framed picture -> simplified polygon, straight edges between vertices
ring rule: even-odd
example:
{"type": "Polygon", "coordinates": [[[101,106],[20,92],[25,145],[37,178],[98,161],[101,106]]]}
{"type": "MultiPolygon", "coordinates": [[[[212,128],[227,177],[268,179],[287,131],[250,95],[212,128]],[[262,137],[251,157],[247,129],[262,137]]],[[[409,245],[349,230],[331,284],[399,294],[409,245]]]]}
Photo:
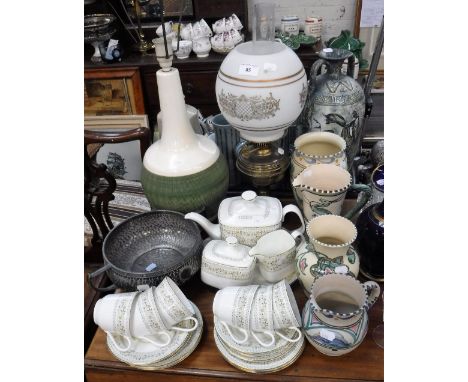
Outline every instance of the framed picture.
{"type": "Polygon", "coordinates": [[[87,69],[84,73],[84,116],[117,115],[137,115],[145,114],[144,102],[140,74],[137,67],[130,67],[128,68],[119,68],[87,69]]]}
{"type": "MultiPolygon", "coordinates": [[[[88,154],[92,155],[96,154],[96,163],[102,163],[106,165],[108,169],[116,179],[136,181],[140,181],[142,166],[142,162],[140,148],[140,142],[138,140],[122,143],[108,143],[95,146],[97,152],[88,154]]],[[[84,128],[88,130],[103,131],[108,132],[134,129],[140,127],[149,128],[148,116],[146,115],[110,116],[85,116],[84,121],[84,128]]]]}

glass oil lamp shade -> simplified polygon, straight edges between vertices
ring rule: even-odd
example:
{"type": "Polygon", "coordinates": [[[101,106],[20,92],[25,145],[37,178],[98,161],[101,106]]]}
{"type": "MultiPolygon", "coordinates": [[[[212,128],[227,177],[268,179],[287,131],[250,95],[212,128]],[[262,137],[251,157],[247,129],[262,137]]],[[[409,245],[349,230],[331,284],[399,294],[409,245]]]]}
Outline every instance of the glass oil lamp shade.
{"type": "Polygon", "coordinates": [[[252,28],[254,35],[254,40],[236,46],[226,57],[222,63],[216,80],[216,92],[217,102],[222,114],[231,125],[240,132],[241,137],[249,141],[259,143],[275,141],[281,138],[286,130],[297,118],[300,114],[304,105],[307,93],[307,78],[303,65],[299,58],[292,50],[282,43],[274,40],[274,4],[261,4],[255,4],[255,15],[252,28]]]}
{"type": "Polygon", "coordinates": [[[282,148],[275,143],[256,143],[246,142],[239,151],[236,165],[239,171],[245,175],[251,181],[254,186],[261,187],[265,187],[277,183],[281,181],[289,165],[289,159],[282,148]]]}

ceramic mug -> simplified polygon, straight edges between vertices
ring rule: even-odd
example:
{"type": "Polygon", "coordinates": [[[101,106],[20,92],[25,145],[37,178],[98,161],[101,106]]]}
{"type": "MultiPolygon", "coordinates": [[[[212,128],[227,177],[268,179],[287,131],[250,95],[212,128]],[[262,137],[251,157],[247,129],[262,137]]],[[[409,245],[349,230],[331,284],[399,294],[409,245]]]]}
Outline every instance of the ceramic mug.
{"type": "Polygon", "coordinates": [[[188,332],[194,331],[198,326],[198,320],[192,316],[190,320],[196,322],[192,327],[188,328],[177,326],[167,327],[163,320],[156,303],[155,292],[155,287],[151,287],[137,297],[136,309],[132,317],[130,326],[132,334],[135,338],[144,340],[158,347],[167,346],[172,340],[175,331],[188,332]],[[154,340],[154,336],[158,336],[166,338],[166,341],[162,343],[154,340]],[[152,335],[153,339],[147,337],[152,335]]]}
{"type": "Polygon", "coordinates": [[[258,263],[258,267],[261,274],[268,282],[277,282],[286,277],[295,271],[296,240],[299,236],[304,240],[303,235],[298,231],[293,231],[291,234],[285,230],[281,229],[268,233],[260,238],[255,246],[249,251],[249,255],[257,257],[258,263]]]}
{"type": "Polygon", "coordinates": [[[119,351],[124,352],[128,351],[132,346],[133,343],[130,326],[131,317],[136,298],[139,292],[131,292],[129,293],[119,293],[105,296],[96,302],[93,313],[94,322],[106,333],[113,344],[119,351]],[[114,338],[114,335],[119,335],[127,342],[127,346],[123,348],[118,345],[114,338]]]}
{"type": "Polygon", "coordinates": [[[258,285],[249,285],[251,286],[239,287],[227,287],[220,290],[216,293],[213,303],[213,312],[216,317],[220,319],[220,323],[225,327],[228,333],[236,343],[243,344],[249,339],[251,309],[253,300],[259,287],[258,285]],[[242,334],[244,338],[237,338],[232,332],[230,327],[236,327],[242,334]]]}
{"type": "Polygon", "coordinates": [[[354,189],[363,193],[362,197],[358,198],[355,206],[344,216],[350,218],[356,214],[367,202],[371,194],[371,190],[369,186],[362,184],[352,184],[351,174],[344,169],[333,164],[313,164],[306,168],[297,176],[293,180],[292,185],[302,200],[302,211],[307,221],[309,221],[316,216],[328,214],[340,215],[343,203],[348,189],[354,189]]]}
{"type": "MultiPolygon", "coordinates": [[[[166,34],[166,36],[170,33],[172,32],[172,21],[167,21],[169,22],[164,23],[166,34]]],[[[159,37],[163,37],[163,32],[162,25],[158,25],[160,26],[156,29],[156,33],[159,37]]]]}
{"type": "Polygon", "coordinates": [[[195,313],[192,305],[179,288],[168,276],[154,289],[154,294],[157,308],[166,327],[167,328],[171,328],[184,321],[188,320],[193,321],[194,326],[189,329],[185,329],[181,331],[194,331],[198,326],[198,320],[194,317],[195,313]]]}
{"type": "Polygon", "coordinates": [[[197,55],[198,58],[208,57],[211,47],[210,38],[207,36],[203,36],[205,37],[200,37],[193,40],[193,50],[197,55]]]}

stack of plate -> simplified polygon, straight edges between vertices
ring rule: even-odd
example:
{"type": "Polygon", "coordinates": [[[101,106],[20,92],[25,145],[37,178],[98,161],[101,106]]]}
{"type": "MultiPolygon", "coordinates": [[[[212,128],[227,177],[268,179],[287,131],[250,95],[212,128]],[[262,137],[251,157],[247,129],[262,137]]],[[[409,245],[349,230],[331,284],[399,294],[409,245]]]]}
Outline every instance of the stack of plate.
{"type": "MultiPolygon", "coordinates": [[[[203,322],[201,314],[198,308],[192,303],[193,308],[195,312],[195,316],[198,320],[199,324],[197,329],[191,332],[186,332],[176,331],[170,344],[164,347],[157,347],[147,342],[139,340],[134,340],[134,345],[130,350],[123,352],[117,349],[109,338],[107,338],[107,345],[112,354],[119,360],[139,369],[150,370],[156,370],[170,367],[175,365],[187,358],[195,349],[199,343],[203,332],[203,322]]],[[[124,348],[127,344],[122,337],[115,335],[114,338],[118,346],[124,348]]],[[[187,322],[186,326],[187,328],[191,325],[187,322]]]]}
{"type": "MultiPolygon", "coordinates": [[[[226,361],[235,367],[246,372],[257,373],[269,373],[278,371],[286,368],[294,363],[303,352],[305,344],[303,335],[298,342],[292,343],[276,335],[276,343],[270,347],[264,347],[260,345],[250,336],[248,341],[243,344],[236,343],[229,334],[224,326],[220,324],[220,320],[214,315],[214,336],[216,345],[221,354],[226,361]]],[[[287,329],[282,331],[286,337],[291,338],[297,337],[297,331],[287,329]]],[[[239,338],[243,335],[235,328],[231,327],[232,333],[239,338]]],[[[269,338],[259,333],[258,335],[263,341],[268,342],[269,338]]]]}

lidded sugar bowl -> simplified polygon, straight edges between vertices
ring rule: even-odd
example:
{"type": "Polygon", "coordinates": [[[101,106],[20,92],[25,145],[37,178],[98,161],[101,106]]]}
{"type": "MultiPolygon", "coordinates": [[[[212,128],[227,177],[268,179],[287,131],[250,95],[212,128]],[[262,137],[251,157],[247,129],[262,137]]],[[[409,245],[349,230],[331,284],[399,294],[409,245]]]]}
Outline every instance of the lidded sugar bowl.
{"type": "Polygon", "coordinates": [[[235,237],[241,245],[254,246],[259,238],[268,233],[281,228],[285,215],[290,212],[294,213],[299,217],[301,224],[300,228],[296,228],[300,233],[304,233],[305,227],[302,215],[298,207],[292,204],[282,207],[281,203],[277,198],[265,196],[259,196],[253,191],[245,191],[239,196],[224,199],[221,203],[218,210],[218,218],[219,224],[214,224],[200,214],[192,212],[185,215],[185,218],[197,222],[208,234],[212,239],[225,239],[230,236],[235,237]]]}
{"type": "Polygon", "coordinates": [[[212,240],[207,243],[203,251],[201,270],[201,279],[204,283],[220,289],[230,286],[239,286],[250,285],[254,276],[256,261],[255,257],[249,256],[250,247],[238,243],[238,240],[234,237],[230,236],[223,240],[212,240]]]}

